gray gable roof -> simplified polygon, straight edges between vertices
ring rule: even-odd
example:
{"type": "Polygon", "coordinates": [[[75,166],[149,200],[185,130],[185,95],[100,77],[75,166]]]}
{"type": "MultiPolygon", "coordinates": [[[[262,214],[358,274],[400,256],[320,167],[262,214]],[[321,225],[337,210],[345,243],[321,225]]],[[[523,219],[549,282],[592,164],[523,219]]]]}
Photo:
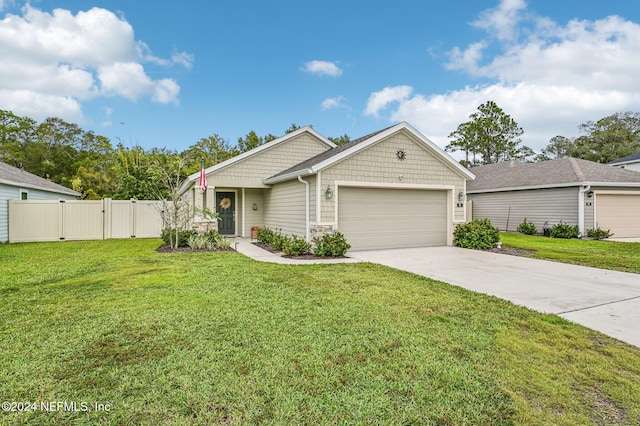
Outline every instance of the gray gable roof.
{"type": "Polygon", "coordinates": [[[75,196],[80,196],[81,194],[71,189],[55,183],[18,168],[12,166],[5,163],[0,162],[0,183],[27,188],[36,189],[51,192],[75,196]]]}
{"type": "Polygon", "coordinates": [[[635,161],[640,161],[640,151],[636,153],[632,154],[612,161],[607,164],[614,164],[630,162],[635,161]]]}
{"type": "Polygon", "coordinates": [[[306,170],[317,164],[318,164],[335,156],[369,139],[374,136],[387,130],[395,126],[389,126],[389,127],[382,129],[359,138],[349,142],[349,143],[339,145],[308,159],[270,177],[269,179],[275,178],[297,172],[306,170]]]}
{"type": "Polygon", "coordinates": [[[493,164],[470,168],[471,172],[476,175],[476,180],[467,182],[467,192],[479,192],[504,189],[532,187],[544,187],[567,186],[583,184],[606,183],[614,185],[636,183],[640,188],[640,172],[627,170],[585,160],[569,157],[565,158],[534,163],[527,163],[509,162],[493,164]]]}

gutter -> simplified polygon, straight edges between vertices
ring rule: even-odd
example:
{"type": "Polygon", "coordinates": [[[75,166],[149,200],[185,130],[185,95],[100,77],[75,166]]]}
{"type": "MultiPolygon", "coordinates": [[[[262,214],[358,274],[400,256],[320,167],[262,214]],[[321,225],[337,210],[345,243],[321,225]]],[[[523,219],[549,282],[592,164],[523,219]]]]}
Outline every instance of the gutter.
{"type": "Polygon", "coordinates": [[[310,183],[302,179],[301,175],[297,176],[299,182],[303,183],[306,187],[305,194],[305,227],[306,225],[305,234],[305,240],[310,243],[310,213],[309,208],[310,210],[310,183]]]}
{"type": "Polygon", "coordinates": [[[297,177],[306,176],[316,173],[311,169],[303,169],[301,170],[295,171],[287,174],[268,178],[263,180],[263,184],[272,184],[292,179],[297,177]]]}
{"type": "Polygon", "coordinates": [[[578,225],[581,237],[585,232],[584,220],[585,212],[585,207],[584,194],[591,190],[591,185],[588,183],[584,189],[579,189],[578,200],[578,225]]]}

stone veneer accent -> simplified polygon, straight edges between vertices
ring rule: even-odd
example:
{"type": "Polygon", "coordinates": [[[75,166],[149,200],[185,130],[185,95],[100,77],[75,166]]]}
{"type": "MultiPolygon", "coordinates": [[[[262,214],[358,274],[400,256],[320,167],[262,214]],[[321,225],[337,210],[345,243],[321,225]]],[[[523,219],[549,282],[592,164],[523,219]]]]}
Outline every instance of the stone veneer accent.
{"type": "Polygon", "coordinates": [[[198,234],[202,234],[212,230],[218,231],[218,220],[210,220],[196,217],[193,221],[192,228],[193,229],[197,230],[198,234]]]}
{"type": "Polygon", "coordinates": [[[316,224],[310,226],[310,236],[312,239],[315,238],[319,238],[326,234],[331,234],[336,231],[335,226],[336,225],[328,224],[316,224]]]}

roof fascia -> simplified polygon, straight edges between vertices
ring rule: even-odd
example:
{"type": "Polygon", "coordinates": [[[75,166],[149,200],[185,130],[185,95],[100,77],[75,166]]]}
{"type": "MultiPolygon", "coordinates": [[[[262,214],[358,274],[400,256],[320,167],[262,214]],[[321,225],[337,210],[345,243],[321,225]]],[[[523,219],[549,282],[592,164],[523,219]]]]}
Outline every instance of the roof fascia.
{"type": "Polygon", "coordinates": [[[262,181],[266,184],[273,184],[296,178],[299,176],[307,176],[317,173],[310,169],[303,169],[294,172],[272,178],[269,178],[262,181]]]}
{"type": "Polygon", "coordinates": [[[27,183],[13,181],[5,179],[0,178],[0,183],[22,188],[34,189],[53,193],[69,195],[74,196],[81,196],[82,194],[69,188],[67,191],[57,190],[54,189],[27,183]]]}
{"type": "Polygon", "coordinates": [[[567,187],[589,186],[601,186],[624,187],[640,187],[640,182],[571,182],[567,183],[549,184],[512,187],[508,187],[488,189],[478,190],[467,190],[467,194],[473,194],[497,192],[505,192],[522,190],[543,189],[547,189],[567,187]]]}
{"type": "MultiPolygon", "coordinates": [[[[327,145],[330,148],[337,146],[325,137],[316,131],[310,126],[306,126],[297,130],[287,134],[281,137],[238,155],[215,165],[205,169],[205,175],[222,169],[246,158],[250,157],[306,132],[311,134],[327,145]]],[[[179,195],[182,195],[199,177],[200,173],[196,172],[186,178],[179,191],[179,195]]]]}

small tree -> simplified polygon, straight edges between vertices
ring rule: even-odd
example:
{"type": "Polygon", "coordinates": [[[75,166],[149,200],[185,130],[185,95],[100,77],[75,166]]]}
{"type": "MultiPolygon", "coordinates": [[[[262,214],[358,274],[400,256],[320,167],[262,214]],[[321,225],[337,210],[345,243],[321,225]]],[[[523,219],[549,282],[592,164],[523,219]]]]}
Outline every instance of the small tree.
{"type": "Polygon", "coordinates": [[[219,219],[219,215],[206,208],[202,209],[196,209],[189,201],[186,197],[181,196],[180,189],[184,181],[181,176],[187,160],[182,156],[175,155],[170,157],[166,164],[160,165],[156,163],[154,167],[156,168],[160,179],[156,188],[158,199],[162,200],[163,228],[169,228],[169,244],[172,249],[178,248],[180,240],[180,234],[184,231],[190,228],[196,214],[200,214],[206,218],[219,219]]]}

